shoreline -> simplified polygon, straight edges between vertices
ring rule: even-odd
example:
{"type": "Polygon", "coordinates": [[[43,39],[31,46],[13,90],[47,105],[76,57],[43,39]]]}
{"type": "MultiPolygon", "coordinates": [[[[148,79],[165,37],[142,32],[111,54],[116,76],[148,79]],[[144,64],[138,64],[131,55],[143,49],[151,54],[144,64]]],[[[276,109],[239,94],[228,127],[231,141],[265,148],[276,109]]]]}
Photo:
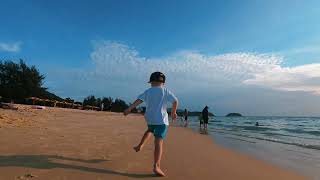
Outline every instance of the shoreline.
{"type": "MultiPolygon", "coordinates": [[[[244,132],[237,130],[231,131],[228,129],[223,129],[226,127],[228,128],[228,124],[221,125],[220,123],[225,120],[227,121],[227,119],[221,119],[216,120],[212,120],[209,126],[208,136],[213,139],[215,143],[226,148],[254,157],[258,159],[272,164],[278,167],[292,171],[296,172],[311,179],[317,180],[320,179],[320,175],[317,170],[319,166],[319,162],[318,149],[309,148],[309,147],[296,146],[296,144],[281,143],[281,140],[280,143],[276,140],[269,141],[268,137],[262,138],[264,137],[255,136],[255,133],[260,133],[265,134],[265,131],[250,131],[251,135],[248,135],[249,131],[244,132]]],[[[191,119],[188,128],[192,129],[196,133],[201,133],[199,130],[199,125],[196,119],[191,119]]],[[[247,118],[246,122],[251,121],[255,121],[254,119],[248,120],[247,118]]],[[[243,126],[248,127],[247,123],[244,123],[243,126]]],[[[235,121],[240,121],[241,119],[235,121]]]]}
{"type": "MultiPolygon", "coordinates": [[[[0,146],[0,179],[14,179],[29,174],[34,175],[36,179],[134,179],[138,178],[153,179],[152,169],[153,153],[153,143],[149,142],[142,151],[138,153],[134,152],[132,148],[140,139],[145,129],[145,123],[142,115],[130,115],[126,117],[119,113],[115,113],[54,108],[48,108],[44,110],[32,110],[25,106],[18,106],[21,107],[17,112],[0,109],[0,136],[7,137],[0,139],[0,143],[7,146],[0,146]]],[[[162,167],[168,176],[161,179],[208,179],[231,180],[280,179],[301,180],[306,178],[294,172],[277,167],[271,164],[218,145],[208,136],[204,136],[186,128],[170,126],[168,135],[165,141],[162,167]]]]}

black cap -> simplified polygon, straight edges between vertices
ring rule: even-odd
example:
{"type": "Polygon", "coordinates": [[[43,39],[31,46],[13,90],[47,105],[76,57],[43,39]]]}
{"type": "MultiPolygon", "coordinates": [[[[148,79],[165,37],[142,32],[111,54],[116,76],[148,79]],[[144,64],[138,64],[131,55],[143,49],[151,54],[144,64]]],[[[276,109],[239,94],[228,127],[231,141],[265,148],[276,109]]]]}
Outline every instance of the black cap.
{"type": "Polygon", "coordinates": [[[165,79],[166,79],[164,74],[160,72],[153,72],[150,77],[149,83],[154,82],[158,82],[165,83],[165,79]]]}

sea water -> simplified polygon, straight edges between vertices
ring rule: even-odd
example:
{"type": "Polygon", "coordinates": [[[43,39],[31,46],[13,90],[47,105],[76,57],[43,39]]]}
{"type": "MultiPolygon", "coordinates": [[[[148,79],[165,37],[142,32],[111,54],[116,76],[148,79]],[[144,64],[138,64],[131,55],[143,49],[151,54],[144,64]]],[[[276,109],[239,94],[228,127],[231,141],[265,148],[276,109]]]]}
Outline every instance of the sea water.
{"type": "MultiPolygon", "coordinates": [[[[228,148],[234,149],[254,156],[260,159],[267,161],[284,168],[293,170],[299,173],[307,176],[315,180],[320,180],[320,118],[314,117],[212,117],[209,121],[207,134],[214,138],[215,142],[228,148]],[[260,126],[255,126],[256,122],[258,122],[260,126]]],[[[188,126],[199,133],[199,122],[198,117],[191,117],[188,126]]]]}

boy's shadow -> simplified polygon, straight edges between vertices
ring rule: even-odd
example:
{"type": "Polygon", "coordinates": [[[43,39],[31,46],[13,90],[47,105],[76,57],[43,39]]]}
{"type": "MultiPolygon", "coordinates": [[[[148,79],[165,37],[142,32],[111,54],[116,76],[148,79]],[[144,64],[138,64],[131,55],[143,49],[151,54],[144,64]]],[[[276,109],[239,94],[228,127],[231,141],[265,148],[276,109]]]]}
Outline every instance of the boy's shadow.
{"type": "Polygon", "coordinates": [[[114,170],[102,169],[88,167],[75,165],[66,164],[53,162],[52,160],[62,160],[75,161],[85,163],[98,163],[103,162],[109,160],[102,160],[98,159],[86,160],[74,158],[70,158],[61,156],[51,155],[12,155],[10,156],[0,156],[0,167],[7,167],[11,166],[20,167],[34,168],[41,169],[46,169],[59,168],[72,169],[84,171],[88,172],[99,173],[118,175],[123,176],[135,178],[140,178],[157,177],[153,174],[143,174],[127,173],[115,171],[114,170]]]}

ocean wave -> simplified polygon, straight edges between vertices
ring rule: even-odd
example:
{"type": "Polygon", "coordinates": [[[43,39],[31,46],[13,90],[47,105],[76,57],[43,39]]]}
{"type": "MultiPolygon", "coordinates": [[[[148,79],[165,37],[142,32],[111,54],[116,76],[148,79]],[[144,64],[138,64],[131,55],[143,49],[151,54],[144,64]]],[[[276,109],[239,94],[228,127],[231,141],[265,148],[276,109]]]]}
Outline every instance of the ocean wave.
{"type": "Polygon", "coordinates": [[[274,128],[270,128],[261,126],[242,126],[244,130],[260,131],[276,130],[274,128]]]}
{"type": "Polygon", "coordinates": [[[220,120],[209,120],[209,122],[223,122],[220,120]]]}
{"type": "Polygon", "coordinates": [[[320,131],[308,131],[301,129],[294,129],[282,128],[284,129],[280,129],[291,133],[302,134],[307,134],[311,135],[320,136],[320,131]]]}
{"type": "Polygon", "coordinates": [[[244,126],[238,125],[224,125],[224,127],[234,130],[241,130],[256,131],[266,131],[271,130],[269,131],[276,130],[278,129],[276,129],[264,126],[253,126],[255,125],[250,126],[242,125],[244,126]]]}
{"type": "MultiPolygon", "coordinates": [[[[296,124],[288,124],[289,122],[285,122],[281,121],[273,122],[267,121],[269,122],[261,123],[265,126],[256,126],[253,124],[251,125],[249,121],[226,121],[228,120],[209,124],[209,131],[216,134],[220,134],[225,136],[250,140],[256,140],[267,141],[282,144],[295,146],[308,149],[320,150],[320,144],[318,143],[320,139],[320,131],[317,131],[317,126],[311,123],[299,123],[303,121],[301,120],[296,124]]],[[[198,127],[198,123],[193,123],[193,128],[198,127]]],[[[289,120],[295,120],[298,118],[294,119],[293,118],[289,120]]],[[[254,119],[252,122],[256,122],[254,119]]]]}
{"type": "Polygon", "coordinates": [[[279,143],[283,144],[292,145],[305,148],[310,149],[320,150],[320,145],[312,144],[304,144],[300,143],[292,142],[283,141],[278,139],[260,138],[261,137],[251,137],[259,140],[263,140],[273,142],[279,143]]]}
{"type": "MultiPolygon", "coordinates": [[[[224,132],[226,131],[221,131],[221,129],[215,129],[213,132],[224,134],[231,135],[239,137],[247,138],[252,139],[267,141],[272,142],[283,144],[290,145],[292,145],[304,148],[311,149],[320,150],[320,145],[316,144],[306,144],[295,142],[286,141],[278,139],[272,138],[260,137],[252,136],[248,134],[229,133],[224,132]]],[[[277,134],[280,135],[284,135],[282,134],[277,134]]],[[[284,136],[286,136],[285,134],[284,136]]]]}
{"type": "Polygon", "coordinates": [[[301,136],[295,135],[285,134],[270,132],[262,132],[264,133],[260,133],[268,136],[282,136],[296,138],[304,139],[315,140],[320,140],[320,138],[315,138],[311,137],[301,136]]]}
{"type": "Polygon", "coordinates": [[[263,132],[262,134],[269,136],[281,136],[292,137],[297,138],[298,136],[291,135],[278,133],[270,132],[263,132]]]}
{"type": "Polygon", "coordinates": [[[255,124],[252,122],[242,122],[245,124],[255,124]]]}

